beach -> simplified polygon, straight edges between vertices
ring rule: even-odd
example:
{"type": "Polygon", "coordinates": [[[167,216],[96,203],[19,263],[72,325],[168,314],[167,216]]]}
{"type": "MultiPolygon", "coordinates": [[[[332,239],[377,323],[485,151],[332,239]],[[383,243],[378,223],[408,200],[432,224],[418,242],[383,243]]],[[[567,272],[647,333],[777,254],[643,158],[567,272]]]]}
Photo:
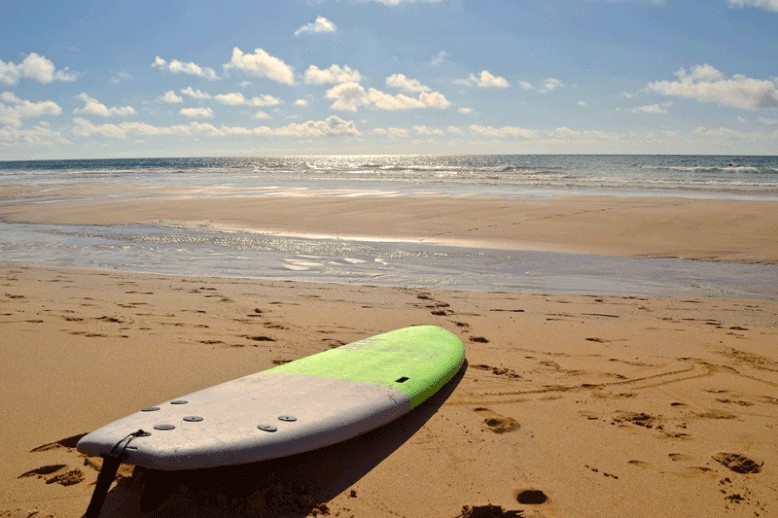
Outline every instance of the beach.
{"type": "MultiPolygon", "coordinates": [[[[663,296],[507,290],[466,290],[303,280],[168,274],[66,265],[6,264],[0,268],[4,427],[0,439],[5,448],[0,489],[0,516],[80,516],[87,507],[100,461],[83,457],[73,448],[79,436],[137,409],[394,328],[424,324],[436,324],[459,334],[467,349],[467,365],[441,393],[401,420],[343,444],[279,461],[212,471],[173,474],[163,479],[125,465],[105,504],[107,516],[376,516],[431,517],[482,516],[500,507],[506,516],[770,516],[778,504],[776,420],[778,416],[777,302],[766,278],[767,296],[750,298],[685,295],[683,291],[663,296]]],[[[157,189],[152,196],[100,197],[87,184],[78,196],[58,196],[41,205],[41,194],[6,189],[0,217],[5,224],[105,225],[171,223],[345,240],[396,240],[461,247],[573,252],[595,257],[667,257],[745,265],[769,265],[778,262],[778,219],[773,202],[652,197],[567,196],[540,200],[456,197],[312,196],[192,198],[190,194],[157,189]]]]}

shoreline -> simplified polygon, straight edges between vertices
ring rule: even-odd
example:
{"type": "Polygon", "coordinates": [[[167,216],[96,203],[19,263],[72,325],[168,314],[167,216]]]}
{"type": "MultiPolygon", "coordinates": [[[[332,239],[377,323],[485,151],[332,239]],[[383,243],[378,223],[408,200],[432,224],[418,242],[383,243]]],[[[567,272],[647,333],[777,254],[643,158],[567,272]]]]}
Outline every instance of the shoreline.
{"type": "MultiPolygon", "coordinates": [[[[205,224],[214,228],[234,228],[268,234],[319,235],[365,239],[397,239],[431,243],[448,243],[499,249],[556,252],[640,258],[672,258],[739,263],[778,264],[778,204],[767,201],[701,200],[682,198],[636,198],[569,196],[541,200],[488,198],[420,197],[376,197],[362,198],[273,196],[217,197],[196,198],[177,194],[174,189],[150,198],[123,199],[88,199],[77,201],[48,201],[43,211],[35,199],[0,204],[0,220],[9,223],[36,223],[82,225],[111,225],[175,223],[189,225],[205,224]]],[[[17,199],[21,194],[10,189],[7,200],[17,199]]]]}
{"type": "MultiPolygon", "coordinates": [[[[232,468],[202,477],[174,476],[172,493],[158,507],[162,514],[227,516],[251,511],[304,516],[326,508],[334,516],[421,516],[455,518],[464,506],[499,505],[529,517],[625,515],[675,515],[704,508],[708,516],[750,516],[776,512],[778,444],[773,428],[778,420],[778,355],[775,350],[778,302],[759,300],[593,296],[411,289],[279,281],[195,277],[0,265],[0,330],[5,334],[0,354],[0,373],[4,380],[3,407],[14,416],[0,432],[6,455],[0,467],[0,515],[80,516],[86,507],[98,471],[72,448],[76,437],[139,408],[393,328],[419,324],[437,324],[458,334],[466,344],[468,367],[444,397],[409,418],[339,447],[278,463],[232,468]],[[549,498],[544,504],[519,504],[518,492],[538,490],[549,498]],[[737,473],[738,459],[752,459],[759,467],[758,473],[737,473]],[[245,495],[231,494],[229,484],[253,480],[245,495]],[[716,459],[730,454],[730,468],[716,459]]],[[[125,466],[104,507],[112,516],[140,516],[139,501],[146,478],[125,466]]]]}

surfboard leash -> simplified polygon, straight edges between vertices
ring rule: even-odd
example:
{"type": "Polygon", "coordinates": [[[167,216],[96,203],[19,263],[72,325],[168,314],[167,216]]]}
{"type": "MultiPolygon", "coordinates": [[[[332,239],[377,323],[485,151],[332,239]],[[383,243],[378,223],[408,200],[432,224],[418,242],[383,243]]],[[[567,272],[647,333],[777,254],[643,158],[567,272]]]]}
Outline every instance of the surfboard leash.
{"type": "Polygon", "coordinates": [[[97,518],[99,515],[111,485],[126,454],[126,450],[129,444],[134,438],[147,436],[151,434],[140,429],[125,437],[116,443],[109,452],[101,455],[103,462],[90,503],[83,518],[97,518]]]}

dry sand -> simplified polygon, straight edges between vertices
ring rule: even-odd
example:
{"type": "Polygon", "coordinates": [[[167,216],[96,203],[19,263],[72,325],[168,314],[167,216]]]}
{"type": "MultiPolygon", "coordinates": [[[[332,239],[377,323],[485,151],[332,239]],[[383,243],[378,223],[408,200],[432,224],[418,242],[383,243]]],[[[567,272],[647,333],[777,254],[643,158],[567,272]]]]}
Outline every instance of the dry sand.
{"type": "Polygon", "coordinates": [[[138,408],[389,329],[414,324],[438,324],[459,334],[467,346],[468,366],[443,393],[398,422],[348,443],[277,462],[158,478],[151,472],[124,468],[105,505],[106,516],[141,516],[141,507],[156,508],[156,516],[275,516],[436,517],[477,516],[489,504],[530,516],[769,516],[778,512],[778,303],[761,301],[693,300],[464,292],[228,279],[202,279],[63,269],[0,267],[0,378],[3,383],[0,479],[0,516],[79,516],[86,509],[97,474],[97,463],[78,454],[72,446],[80,435],[138,408]]]}
{"type": "MultiPolygon", "coordinates": [[[[437,324],[458,333],[466,344],[468,366],[444,391],[404,419],[350,442],[276,462],[164,477],[125,466],[105,505],[106,516],[265,516],[416,517],[499,516],[486,506],[502,507],[505,516],[771,516],[778,512],[778,302],[763,301],[467,292],[209,278],[204,279],[68,269],[0,266],[0,355],[1,405],[0,516],[80,516],[89,502],[99,462],[79,455],[73,447],[79,436],[142,407],[390,329],[417,324],[437,324]]],[[[551,200],[417,199],[355,199],[338,197],[190,199],[172,191],[163,196],[32,204],[48,196],[18,187],[3,192],[0,220],[96,224],[168,221],[200,222],[275,232],[390,237],[632,256],[668,256],[751,262],[778,262],[778,212],[772,203],[670,199],[568,198],[551,200]]]]}

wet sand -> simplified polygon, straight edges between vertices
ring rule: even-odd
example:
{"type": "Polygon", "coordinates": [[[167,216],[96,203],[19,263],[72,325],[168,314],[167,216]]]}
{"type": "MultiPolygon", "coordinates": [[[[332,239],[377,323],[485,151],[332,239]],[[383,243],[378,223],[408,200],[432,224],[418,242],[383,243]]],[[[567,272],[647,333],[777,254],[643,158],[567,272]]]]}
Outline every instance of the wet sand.
{"type": "Polygon", "coordinates": [[[14,187],[0,191],[0,221],[11,222],[98,225],[149,223],[207,224],[216,228],[250,230],[296,236],[326,236],[347,238],[404,239],[422,242],[520,250],[531,250],[631,257],[668,257],[701,260],[753,263],[778,263],[778,211],[774,202],[672,198],[643,198],[576,196],[540,200],[485,198],[418,196],[404,198],[329,196],[302,194],[298,196],[234,196],[226,192],[219,196],[177,191],[173,188],[150,191],[130,186],[97,185],[55,190],[14,187]]]}
{"type": "Polygon", "coordinates": [[[778,512],[778,352],[778,303],[767,301],[486,293],[232,279],[175,277],[71,269],[0,266],[0,377],[3,381],[0,480],[0,516],[80,516],[89,501],[99,462],[79,455],[73,447],[80,435],[138,408],[393,328],[417,324],[436,324],[456,332],[466,344],[468,365],[445,391],[400,421],[348,443],[277,462],[161,477],[152,472],[123,467],[104,507],[107,516],[277,516],[434,517],[478,516],[491,504],[509,516],[587,516],[767,516],[778,512]]]}

